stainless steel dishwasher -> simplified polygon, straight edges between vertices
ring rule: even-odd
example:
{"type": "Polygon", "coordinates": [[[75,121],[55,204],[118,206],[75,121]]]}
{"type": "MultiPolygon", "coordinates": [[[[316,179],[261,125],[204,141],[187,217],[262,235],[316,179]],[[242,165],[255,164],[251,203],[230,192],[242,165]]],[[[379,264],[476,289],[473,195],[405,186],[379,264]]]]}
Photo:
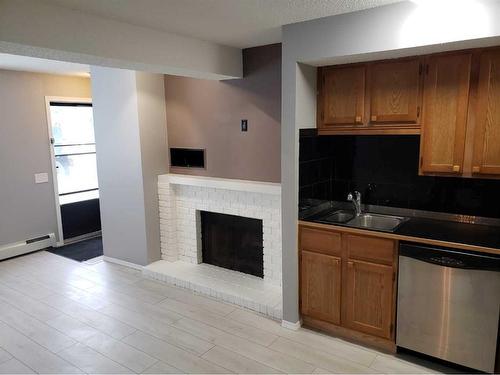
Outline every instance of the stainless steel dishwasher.
{"type": "Polygon", "coordinates": [[[431,247],[403,242],[400,246],[399,260],[397,323],[396,340],[397,346],[405,348],[485,372],[494,372],[500,310],[500,256],[481,254],[457,250],[431,247]]]}

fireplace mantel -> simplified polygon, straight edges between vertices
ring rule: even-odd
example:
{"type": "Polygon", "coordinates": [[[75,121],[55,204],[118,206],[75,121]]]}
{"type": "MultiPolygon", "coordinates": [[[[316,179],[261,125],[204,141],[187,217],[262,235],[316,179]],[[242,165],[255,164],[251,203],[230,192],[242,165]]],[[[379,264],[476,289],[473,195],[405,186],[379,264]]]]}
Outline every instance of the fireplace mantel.
{"type": "Polygon", "coordinates": [[[175,185],[182,185],[220,189],[267,194],[274,195],[281,195],[281,184],[277,183],[264,182],[256,181],[233,179],[200,176],[196,176],[179,174],[166,174],[158,176],[158,183],[167,183],[175,185]]]}

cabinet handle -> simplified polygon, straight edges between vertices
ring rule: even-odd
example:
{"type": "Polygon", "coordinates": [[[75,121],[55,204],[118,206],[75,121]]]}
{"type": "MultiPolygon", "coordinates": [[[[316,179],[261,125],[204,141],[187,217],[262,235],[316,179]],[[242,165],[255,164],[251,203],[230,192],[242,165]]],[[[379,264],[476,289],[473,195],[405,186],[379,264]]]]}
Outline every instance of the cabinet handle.
{"type": "Polygon", "coordinates": [[[474,173],[480,173],[481,169],[479,166],[473,166],[472,171],[474,173]]]}
{"type": "Polygon", "coordinates": [[[360,116],[356,116],[355,118],[355,122],[357,123],[361,123],[362,121],[362,117],[360,116]]]}
{"type": "Polygon", "coordinates": [[[453,172],[460,172],[460,165],[454,165],[453,168],[453,172]]]}
{"type": "Polygon", "coordinates": [[[377,116],[376,115],[372,115],[371,117],[371,121],[377,121],[377,116]]]}

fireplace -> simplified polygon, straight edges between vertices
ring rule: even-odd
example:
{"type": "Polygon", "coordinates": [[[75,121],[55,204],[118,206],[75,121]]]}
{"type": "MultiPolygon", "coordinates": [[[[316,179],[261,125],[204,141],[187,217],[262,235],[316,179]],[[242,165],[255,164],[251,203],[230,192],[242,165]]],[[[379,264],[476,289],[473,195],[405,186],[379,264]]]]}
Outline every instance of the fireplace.
{"type": "Polygon", "coordinates": [[[263,252],[263,227],[262,220],[239,216],[204,211],[200,211],[201,225],[201,233],[202,261],[209,264],[244,273],[260,277],[264,277],[263,252]]]}

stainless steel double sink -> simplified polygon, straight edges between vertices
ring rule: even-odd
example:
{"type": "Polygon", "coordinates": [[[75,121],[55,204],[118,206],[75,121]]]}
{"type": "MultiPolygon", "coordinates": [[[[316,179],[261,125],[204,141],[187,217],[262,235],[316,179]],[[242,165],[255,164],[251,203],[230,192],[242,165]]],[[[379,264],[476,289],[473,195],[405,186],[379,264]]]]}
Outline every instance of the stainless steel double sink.
{"type": "Polygon", "coordinates": [[[357,216],[354,215],[351,211],[343,210],[337,210],[322,217],[317,221],[335,224],[340,224],[351,227],[361,228],[389,232],[393,232],[401,225],[408,220],[408,218],[397,216],[380,214],[370,213],[363,213],[357,216]]]}

